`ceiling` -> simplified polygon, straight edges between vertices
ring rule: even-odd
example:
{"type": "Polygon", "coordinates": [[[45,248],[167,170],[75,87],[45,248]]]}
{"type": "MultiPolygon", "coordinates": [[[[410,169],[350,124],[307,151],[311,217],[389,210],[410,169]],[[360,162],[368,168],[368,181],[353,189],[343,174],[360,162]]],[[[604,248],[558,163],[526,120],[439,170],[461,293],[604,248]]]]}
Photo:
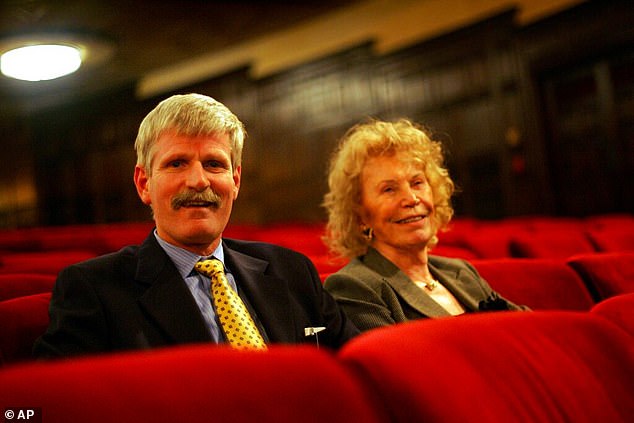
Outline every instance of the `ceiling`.
{"type": "Polygon", "coordinates": [[[0,34],[2,38],[34,33],[64,34],[76,33],[106,41],[112,48],[110,56],[101,64],[83,67],[75,74],[55,80],[37,83],[16,81],[0,75],[0,116],[9,118],[77,99],[132,85],[140,77],[148,72],[198,55],[215,51],[310,19],[339,7],[347,6],[359,0],[305,0],[233,1],[177,0],[0,0],[0,34]]]}

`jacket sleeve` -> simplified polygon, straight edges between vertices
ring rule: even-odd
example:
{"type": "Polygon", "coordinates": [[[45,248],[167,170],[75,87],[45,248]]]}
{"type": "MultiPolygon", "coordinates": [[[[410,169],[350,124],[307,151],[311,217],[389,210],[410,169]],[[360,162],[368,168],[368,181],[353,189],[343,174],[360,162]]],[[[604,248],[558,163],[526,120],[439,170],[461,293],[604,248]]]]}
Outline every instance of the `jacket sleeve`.
{"type": "Polygon", "coordinates": [[[56,282],[49,307],[50,323],[45,333],[34,343],[33,354],[39,358],[46,358],[63,357],[107,350],[107,331],[105,318],[99,299],[81,271],[76,267],[71,266],[60,273],[56,282]]]}
{"type": "Polygon", "coordinates": [[[320,310],[320,314],[326,328],[324,332],[319,334],[321,343],[333,349],[338,349],[351,339],[361,333],[354,323],[330,294],[325,289],[312,262],[306,258],[313,287],[320,310]]]}
{"type": "Polygon", "coordinates": [[[346,273],[336,273],[329,276],[326,280],[324,285],[326,290],[332,295],[347,315],[361,332],[368,330],[384,326],[392,325],[398,322],[393,316],[392,309],[393,307],[390,302],[383,299],[380,294],[358,278],[346,273]]]}

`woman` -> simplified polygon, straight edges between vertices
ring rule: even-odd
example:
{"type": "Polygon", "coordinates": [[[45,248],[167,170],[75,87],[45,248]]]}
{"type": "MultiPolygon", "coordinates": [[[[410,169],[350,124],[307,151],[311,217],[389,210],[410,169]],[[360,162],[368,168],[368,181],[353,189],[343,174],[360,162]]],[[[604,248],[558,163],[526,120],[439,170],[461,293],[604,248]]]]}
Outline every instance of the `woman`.
{"type": "Polygon", "coordinates": [[[419,127],[403,119],[395,122],[374,121],[353,126],[343,138],[331,161],[328,183],[329,189],[324,202],[329,217],[325,241],[334,253],[352,259],[347,266],[325,279],[325,286],[361,331],[419,318],[453,316],[469,312],[492,310],[526,310],[526,307],[516,305],[499,296],[468,262],[429,254],[438,241],[436,234],[448,224],[453,214],[450,199],[455,187],[443,163],[444,159],[440,143],[434,141],[419,127]]]}

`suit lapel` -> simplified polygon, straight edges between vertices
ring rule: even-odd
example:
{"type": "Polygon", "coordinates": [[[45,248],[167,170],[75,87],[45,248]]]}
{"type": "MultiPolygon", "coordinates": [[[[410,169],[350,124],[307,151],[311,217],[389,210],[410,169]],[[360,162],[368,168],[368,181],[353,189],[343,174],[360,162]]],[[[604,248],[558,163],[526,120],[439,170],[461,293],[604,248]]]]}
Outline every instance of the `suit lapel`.
{"type": "Polygon", "coordinates": [[[172,342],[179,343],[206,342],[211,341],[211,337],[200,312],[184,281],[169,257],[157,242],[152,232],[140,247],[138,253],[138,265],[135,279],[141,284],[148,287],[139,300],[140,305],[172,342]]]}
{"type": "Polygon", "coordinates": [[[456,298],[467,310],[473,311],[477,311],[479,307],[477,299],[477,293],[470,292],[469,288],[475,286],[471,283],[473,276],[467,273],[465,268],[447,264],[446,265],[430,257],[429,266],[432,273],[456,298]]]}
{"type": "Polygon", "coordinates": [[[414,284],[408,276],[392,263],[371,247],[364,258],[364,263],[382,276],[384,281],[394,289],[403,299],[407,304],[425,316],[432,317],[443,317],[451,315],[435,301],[414,284]]]}
{"type": "Polygon", "coordinates": [[[266,274],[269,262],[255,257],[250,256],[230,248],[225,243],[224,247],[226,263],[235,276],[239,292],[262,334],[266,342],[287,340],[289,335],[295,332],[294,316],[288,312],[291,308],[288,295],[289,289],[286,281],[266,274]]]}
{"type": "Polygon", "coordinates": [[[411,281],[407,275],[400,271],[394,278],[386,280],[402,297],[409,305],[421,313],[426,316],[435,318],[440,317],[449,316],[450,314],[434,300],[411,281]]]}

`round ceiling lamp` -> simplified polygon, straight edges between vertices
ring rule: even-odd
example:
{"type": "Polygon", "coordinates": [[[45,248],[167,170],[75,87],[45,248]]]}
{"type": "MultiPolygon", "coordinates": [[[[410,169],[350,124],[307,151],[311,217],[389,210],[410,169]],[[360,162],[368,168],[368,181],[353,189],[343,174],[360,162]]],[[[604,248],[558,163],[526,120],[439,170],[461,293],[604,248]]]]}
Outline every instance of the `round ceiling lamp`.
{"type": "Polygon", "coordinates": [[[98,38],[81,35],[39,34],[41,35],[25,35],[0,41],[0,70],[6,77],[27,81],[47,81],[71,74],[76,71],[82,66],[94,65],[107,59],[112,52],[112,44],[98,38]]]}
{"type": "Polygon", "coordinates": [[[17,79],[29,81],[38,81],[55,79],[73,73],[78,70],[82,63],[81,50],[73,46],[57,44],[41,44],[21,47],[5,52],[0,58],[0,70],[6,76],[17,79]]]}

